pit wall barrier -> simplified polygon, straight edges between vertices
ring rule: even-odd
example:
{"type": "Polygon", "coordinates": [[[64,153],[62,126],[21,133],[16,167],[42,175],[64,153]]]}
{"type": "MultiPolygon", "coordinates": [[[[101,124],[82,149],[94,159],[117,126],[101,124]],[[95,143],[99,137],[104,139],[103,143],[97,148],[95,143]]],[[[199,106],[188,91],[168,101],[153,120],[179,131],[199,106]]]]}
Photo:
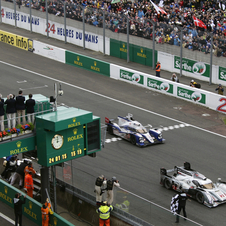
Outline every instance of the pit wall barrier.
{"type": "Polygon", "coordinates": [[[33,49],[33,53],[34,53],[38,55],[46,57],[50,59],[55,60],[62,63],[65,63],[65,49],[63,49],[50,45],[37,41],[34,41],[33,49]]]}
{"type": "Polygon", "coordinates": [[[110,76],[111,78],[130,83],[131,84],[155,91],[178,98],[198,104],[223,113],[226,113],[226,97],[200,89],[193,87],[188,86],[183,84],[174,82],[161,78],[133,70],[123,67],[117,65],[111,64],[110,67],[110,76]]]}
{"type": "MultiPolygon", "coordinates": [[[[38,225],[42,225],[42,218],[41,209],[42,205],[40,203],[33,199],[28,196],[26,198],[26,202],[22,207],[23,215],[38,225]]],[[[11,207],[14,208],[13,198],[14,198],[16,193],[21,193],[21,191],[10,185],[4,181],[0,179],[0,201],[1,201],[5,203],[11,207]]],[[[49,226],[73,226],[73,224],[69,222],[57,214],[55,212],[54,214],[50,216],[49,226]]],[[[22,197],[26,194],[22,193],[22,197]]]]}
{"type": "MultiPolygon", "coordinates": [[[[44,50],[42,46],[48,46],[50,45],[33,40],[35,48],[33,53],[37,54],[42,53],[41,55],[51,59],[95,72],[108,76],[111,78],[120,80],[131,84],[136,85],[159,92],[169,95],[204,106],[209,108],[226,114],[226,97],[213,93],[200,89],[198,89],[185,85],[161,78],[130,69],[112,64],[82,55],[65,50],[63,50],[57,47],[51,46],[51,50],[48,48],[44,50]],[[65,63],[64,58],[60,58],[59,54],[63,54],[61,53],[65,52],[65,63]],[[47,53],[52,50],[51,54],[47,53]]],[[[164,61],[163,67],[168,64],[172,69],[172,60],[176,58],[169,54],[164,54],[164,61]],[[171,62],[167,62],[171,60],[171,62]]],[[[158,59],[163,55],[162,53],[158,53],[158,59]]],[[[214,70],[216,70],[221,68],[217,66],[214,70]]],[[[195,67],[193,64],[193,68],[195,67]]]]}
{"type": "MultiPolygon", "coordinates": [[[[210,80],[210,65],[206,63],[192,60],[186,58],[182,58],[182,75],[203,81],[209,82],[210,80]]],[[[158,60],[161,64],[161,70],[165,70],[171,72],[176,72],[174,73],[180,74],[180,57],[170,54],[163,52],[158,51],[158,60]]],[[[226,68],[214,65],[212,65],[212,83],[217,84],[221,84],[226,87],[226,68]]]]}
{"type": "Polygon", "coordinates": [[[4,42],[5,43],[21,49],[28,51],[33,49],[33,41],[25,37],[17,35],[12,33],[6,32],[2,30],[0,30],[0,42],[4,42]]]}

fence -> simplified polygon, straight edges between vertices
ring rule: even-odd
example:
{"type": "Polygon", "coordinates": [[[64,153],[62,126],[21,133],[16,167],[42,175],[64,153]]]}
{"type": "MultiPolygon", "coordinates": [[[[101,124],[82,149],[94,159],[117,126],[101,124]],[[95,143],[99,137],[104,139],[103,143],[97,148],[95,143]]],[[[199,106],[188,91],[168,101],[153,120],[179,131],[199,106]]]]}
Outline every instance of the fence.
{"type": "MultiPolygon", "coordinates": [[[[170,210],[163,207],[157,204],[139,196],[129,191],[119,187],[119,188],[115,187],[114,192],[114,198],[113,205],[116,212],[119,211],[121,215],[131,218],[138,221],[141,219],[146,222],[152,225],[168,225],[169,222],[174,222],[176,217],[176,216],[172,214],[170,210]],[[125,201],[130,204],[126,207],[124,204],[125,201]]],[[[94,185],[97,175],[94,175],[94,173],[83,172],[82,170],[76,167],[76,161],[72,160],[74,161],[65,162],[63,167],[56,167],[56,178],[61,181],[62,181],[70,186],[74,187],[80,190],[85,193],[87,193],[92,196],[95,196],[94,189],[94,185]]],[[[187,219],[186,225],[202,225],[189,219],[187,219]]],[[[106,194],[104,192],[103,196],[103,200],[107,199],[106,198],[106,194]]]]}

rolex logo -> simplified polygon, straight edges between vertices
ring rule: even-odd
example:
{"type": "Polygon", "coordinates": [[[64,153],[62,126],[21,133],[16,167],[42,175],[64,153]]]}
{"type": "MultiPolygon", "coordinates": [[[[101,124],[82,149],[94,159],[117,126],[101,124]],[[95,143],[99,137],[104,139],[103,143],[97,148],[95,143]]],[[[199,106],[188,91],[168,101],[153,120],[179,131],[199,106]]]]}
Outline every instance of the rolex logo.
{"type": "Polygon", "coordinates": [[[94,62],[94,66],[98,65],[97,64],[95,60],[94,62]]]}
{"type": "Polygon", "coordinates": [[[79,61],[79,56],[77,56],[77,61],[79,61]]]}
{"type": "Polygon", "coordinates": [[[143,53],[143,49],[141,47],[141,53],[143,53]]]}
{"type": "Polygon", "coordinates": [[[125,44],[123,42],[123,48],[125,48],[125,44]]]}
{"type": "Polygon", "coordinates": [[[75,136],[77,133],[77,129],[74,129],[73,132],[75,136]]]}
{"type": "Polygon", "coordinates": [[[54,224],[56,226],[57,224],[57,218],[55,217],[53,218],[54,224]]]}
{"type": "Polygon", "coordinates": [[[4,187],[5,194],[9,193],[8,192],[8,188],[9,187],[5,186],[4,187]]]}
{"type": "Polygon", "coordinates": [[[19,141],[16,143],[17,148],[20,148],[21,147],[21,143],[23,142],[19,141]]]}
{"type": "Polygon", "coordinates": [[[76,118],[73,118],[73,123],[76,122],[76,118]]]}
{"type": "Polygon", "coordinates": [[[29,203],[29,208],[32,209],[33,204],[30,200],[29,203]]]}

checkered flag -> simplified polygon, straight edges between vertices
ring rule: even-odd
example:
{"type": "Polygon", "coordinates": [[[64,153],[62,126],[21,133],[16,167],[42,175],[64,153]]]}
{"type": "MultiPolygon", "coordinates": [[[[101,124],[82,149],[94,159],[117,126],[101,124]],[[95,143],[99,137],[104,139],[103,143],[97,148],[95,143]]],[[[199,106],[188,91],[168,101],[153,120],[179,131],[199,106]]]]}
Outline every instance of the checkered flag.
{"type": "Polygon", "coordinates": [[[173,196],[171,202],[171,207],[170,205],[171,212],[175,215],[177,212],[179,204],[179,198],[178,200],[179,195],[177,194],[173,196]]]}

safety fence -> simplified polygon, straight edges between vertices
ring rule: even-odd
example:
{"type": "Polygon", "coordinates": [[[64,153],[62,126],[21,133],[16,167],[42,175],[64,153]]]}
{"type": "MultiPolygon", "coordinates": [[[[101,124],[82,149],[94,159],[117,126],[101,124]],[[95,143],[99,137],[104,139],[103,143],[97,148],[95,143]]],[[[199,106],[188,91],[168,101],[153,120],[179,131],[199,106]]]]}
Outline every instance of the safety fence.
{"type": "MultiPolygon", "coordinates": [[[[115,187],[114,190],[114,198],[113,205],[115,209],[119,212],[121,216],[131,218],[135,221],[139,222],[140,219],[145,222],[152,225],[168,225],[169,222],[175,222],[176,217],[170,210],[159,205],[151,201],[141,197],[131,192],[120,187],[119,188],[115,187]]],[[[77,166],[76,161],[69,161],[65,162],[63,167],[57,167],[56,172],[56,176],[57,180],[64,182],[66,186],[71,186],[77,189],[83,193],[87,193],[94,201],[95,199],[94,186],[97,175],[95,175],[95,172],[85,172],[77,166]]],[[[187,219],[186,225],[202,225],[190,219],[187,219]]],[[[106,200],[106,193],[103,194],[103,200],[106,200]]],[[[111,175],[105,175],[107,177],[111,175]]]]}

